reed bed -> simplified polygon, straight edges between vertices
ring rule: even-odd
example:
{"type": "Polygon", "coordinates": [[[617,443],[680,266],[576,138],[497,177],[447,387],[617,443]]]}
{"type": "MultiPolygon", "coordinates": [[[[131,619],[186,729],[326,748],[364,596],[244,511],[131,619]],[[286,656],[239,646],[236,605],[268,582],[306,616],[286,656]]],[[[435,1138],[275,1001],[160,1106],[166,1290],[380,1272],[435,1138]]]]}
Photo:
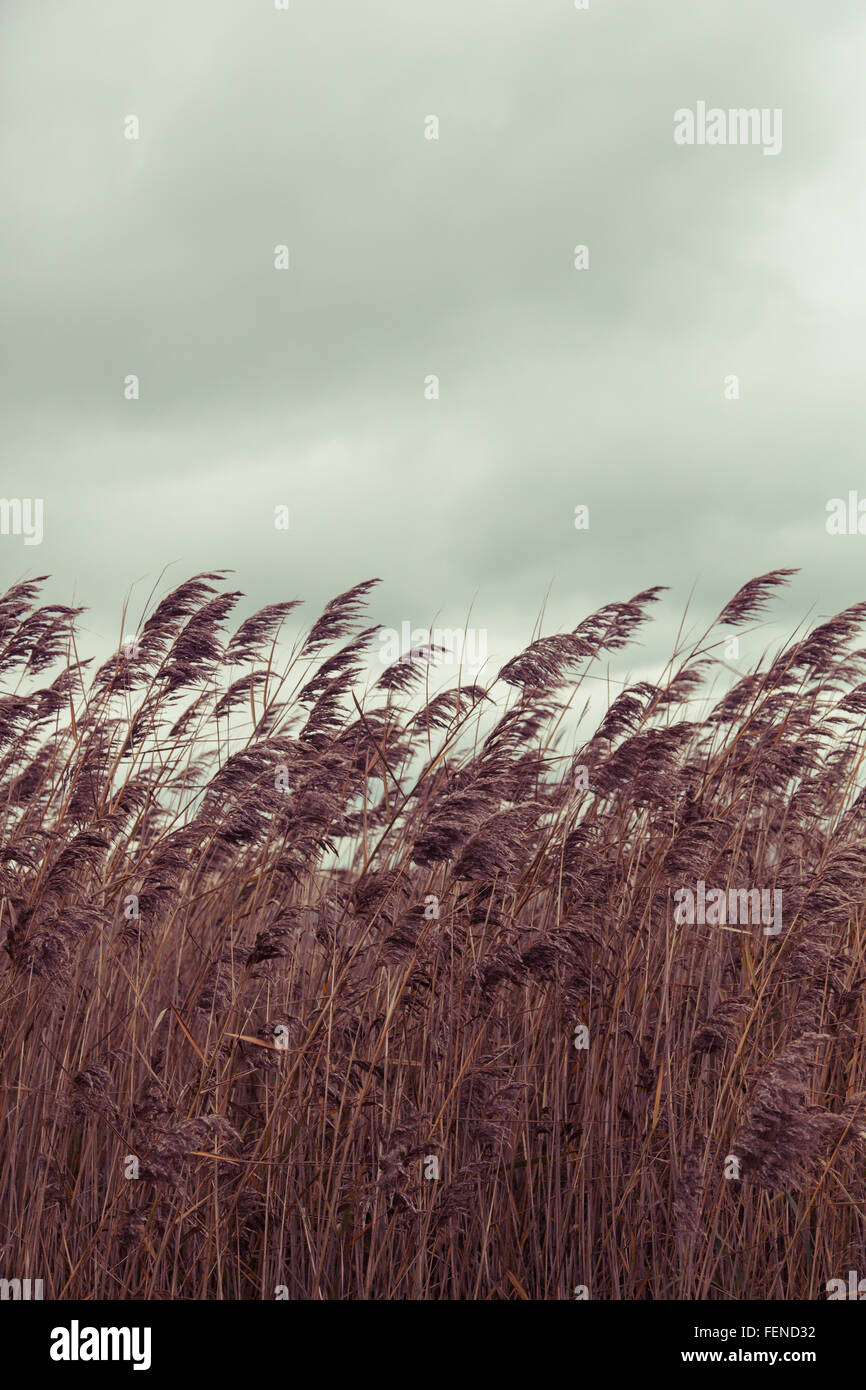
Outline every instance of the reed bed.
{"type": "Polygon", "coordinates": [[[866,603],[800,634],[745,674],[727,680],[721,650],[733,629],[755,622],[792,571],[776,571],[745,584],[706,633],[678,644],[657,682],[639,681],[618,693],[590,734],[575,718],[593,671],[636,640],[662,593],[653,588],[533,643],[490,678],[433,691],[424,653],[375,669],[376,628],[363,625],[372,580],[341,595],[290,644],[295,602],[269,606],[231,630],[238,595],[222,573],[198,575],[151,604],[133,640],[95,671],[79,653],[79,611],[41,603],[41,579],[14,585],[0,602],[0,1050],[0,1277],[42,1279],[50,1299],[782,1299],[823,1297],[828,1279],[865,1266],[866,1057],[863,1050],[866,653],[855,646],[866,603]],[[699,884],[781,893],[783,929],[675,920],[676,893],[699,884]]]}

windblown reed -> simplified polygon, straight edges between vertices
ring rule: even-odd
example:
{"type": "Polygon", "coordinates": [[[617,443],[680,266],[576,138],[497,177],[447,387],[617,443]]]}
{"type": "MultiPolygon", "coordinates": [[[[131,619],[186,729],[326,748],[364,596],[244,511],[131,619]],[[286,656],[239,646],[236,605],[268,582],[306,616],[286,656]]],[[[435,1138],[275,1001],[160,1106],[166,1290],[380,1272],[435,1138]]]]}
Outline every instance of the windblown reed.
{"type": "Polygon", "coordinates": [[[641,681],[617,695],[590,737],[565,753],[569,708],[592,666],[634,639],[660,590],[608,605],[569,632],[537,639],[490,682],[429,693],[423,662],[401,661],[369,680],[374,628],[362,627],[370,583],[338,596],[280,663],[278,639],[295,603],[272,604],[227,633],[237,599],[220,574],[197,575],[155,604],[133,643],[92,674],[78,655],[75,609],[39,605],[40,580],[16,584],[0,602],[0,821],[2,1114],[0,1118],[0,1277],[42,1278],[50,1298],[540,1298],[813,1298],[866,1252],[866,1192],[860,1155],[866,1136],[863,1018],[866,795],[860,790],[866,708],[866,653],[853,647],[866,604],[825,622],[708,700],[726,628],[754,620],[791,571],[778,571],[747,583],[700,639],[678,649],[658,682],[641,681]],[[782,891],[785,930],[674,923],[673,892],[696,882],[782,891]]]}

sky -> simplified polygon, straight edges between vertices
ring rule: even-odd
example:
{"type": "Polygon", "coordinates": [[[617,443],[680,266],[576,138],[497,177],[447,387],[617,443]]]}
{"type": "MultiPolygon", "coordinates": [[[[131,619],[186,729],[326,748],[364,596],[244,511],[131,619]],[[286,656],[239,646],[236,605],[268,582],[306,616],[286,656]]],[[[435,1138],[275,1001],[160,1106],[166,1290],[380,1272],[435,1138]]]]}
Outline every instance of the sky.
{"type": "MultiPolygon", "coordinates": [[[[472,624],[495,664],[527,643],[543,608],[545,632],[572,627],[599,606],[659,583],[670,587],[642,649],[630,649],[616,669],[642,672],[665,657],[687,603],[694,624],[708,623],[747,578],[783,566],[801,570],[779,612],[787,628],[866,598],[866,535],[828,535],[827,501],[866,491],[863,457],[866,261],[866,12],[860,0],[675,0],[416,0],[158,0],[4,0],[0,10],[0,252],[2,497],[44,501],[42,544],[0,534],[2,579],[49,573],[48,597],[85,605],[93,647],[116,644],[122,605],[202,570],[231,569],[244,609],[300,597],[311,620],[328,598],[362,579],[381,577],[370,616],[387,628],[472,624]],[[781,150],[766,155],[760,144],[677,144],[675,113],[698,106],[780,111],[781,150]]],[[[741,665],[760,655],[766,634],[743,635],[741,665]]]]}

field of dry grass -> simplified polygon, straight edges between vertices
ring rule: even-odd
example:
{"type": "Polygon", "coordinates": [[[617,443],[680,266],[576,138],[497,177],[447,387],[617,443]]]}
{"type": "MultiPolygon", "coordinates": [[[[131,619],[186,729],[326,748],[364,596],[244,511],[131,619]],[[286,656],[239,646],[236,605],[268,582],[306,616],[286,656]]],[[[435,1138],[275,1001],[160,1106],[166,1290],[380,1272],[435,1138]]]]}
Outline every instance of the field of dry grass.
{"type": "Polygon", "coordinates": [[[660,591],[604,607],[570,632],[539,639],[485,682],[428,694],[429,666],[415,659],[369,673],[375,629],[362,627],[369,584],[340,596],[277,663],[277,636],[295,605],[277,604],[230,630],[236,595],[219,575],[199,576],[153,604],[132,645],[94,672],[77,645],[75,611],[40,604],[38,582],[17,584],[0,602],[2,804],[0,966],[0,1277],[44,1279],[46,1299],[564,1299],[821,1298],[828,1279],[866,1265],[862,1148],[866,1137],[866,1059],[863,1052],[864,744],[866,654],[855,647],[866,604],[812,629],[707,702],[724,639],[758,617],[788,571],[746,584],[705,635],[681,645],[657,683],[640,682],[615,697],[592,736],[567,734],[586,676],[637,637],[660,591]],[[675,894],[698,884],[781,893],[784,927],[675,920],[675,894]]]}

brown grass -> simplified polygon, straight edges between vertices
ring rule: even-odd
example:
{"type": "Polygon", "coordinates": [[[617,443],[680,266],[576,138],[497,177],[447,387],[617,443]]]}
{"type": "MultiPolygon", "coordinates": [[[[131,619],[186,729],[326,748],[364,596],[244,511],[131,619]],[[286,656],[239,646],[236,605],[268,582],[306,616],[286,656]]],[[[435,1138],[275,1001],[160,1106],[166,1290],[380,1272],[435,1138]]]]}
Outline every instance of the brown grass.
{"type": "Polygon", "coordinates": [[[713,706],[706,698],[729,627],[753,620],[789,570],[747,584],[700,639],[680,646],[658,683],[639,683],[615,698],[594,734],[566,755],[567,708],[604,655],[631,642],[659,590],[605,608],[569,633],[538,639],[491,682],[428,694],[426,665],[399,661],[365,691],[375,630],[359,628],[369,584],[338,597],[277,667],[277,635],[294,604],[266,608],[225,638],[235,600],[218,574],[195,577],[154,606],[132,649],[90,675],[78,659],[73,610],[39,606],[39,582],[17,585],[0,602],[2,849],[0,1277],[43,1278],[47,1298],[155,1299],[310,1298],[571,1298],[579,1285],[594,1299],[819,1298],[828,1279],[866,1265],[862,1150],[866,1129],[863,1009],[864,798],[860,797],[866,654],[851,649],[866,605],[823,624],[735,683],[713,706]],[[675,925],[674,892],[696,884],[781,890],[785,929],[774,938],[757,926],[675,925]]]}

